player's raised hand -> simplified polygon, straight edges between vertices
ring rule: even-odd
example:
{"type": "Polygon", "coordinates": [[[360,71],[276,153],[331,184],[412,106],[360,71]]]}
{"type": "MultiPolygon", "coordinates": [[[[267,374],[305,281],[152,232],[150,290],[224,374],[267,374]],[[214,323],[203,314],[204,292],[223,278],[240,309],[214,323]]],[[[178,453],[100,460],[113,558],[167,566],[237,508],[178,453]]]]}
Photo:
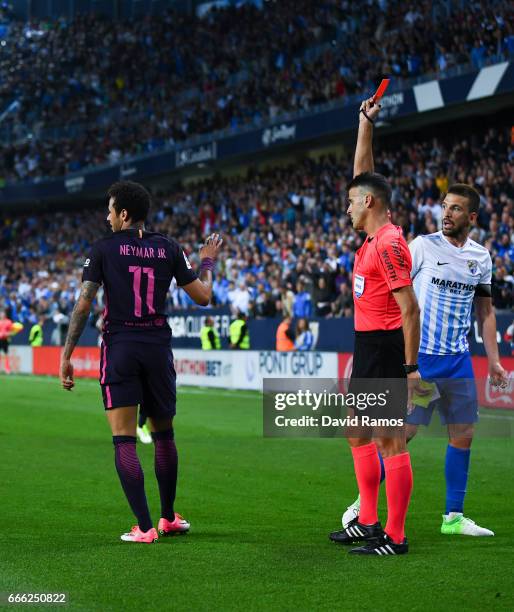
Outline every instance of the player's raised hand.
{"type": "Polygon", "coordinates": [[[206,240],[204,245],[200,248],[200,259],[210,258],[215,260],[219,253],[223,240],[219,234],[211,234],[206,240]]]}
{"type": "Polygon", "coordinates": [[[66,390],[71,391],[74,386],[74,371],[73,366],[70,360],[64,359],[61,362],[60,373],[62,387],[66,390]]]}
{"type": "Polygon", "coordinates": [[[381,105],[374,102],[374,98],[370,97],[362,102],[359,111],[359,119],[362,123],[362,121],[369,122],[368,118],[373,121],[375,120],[379,113],[381,108],[381,105]]]}

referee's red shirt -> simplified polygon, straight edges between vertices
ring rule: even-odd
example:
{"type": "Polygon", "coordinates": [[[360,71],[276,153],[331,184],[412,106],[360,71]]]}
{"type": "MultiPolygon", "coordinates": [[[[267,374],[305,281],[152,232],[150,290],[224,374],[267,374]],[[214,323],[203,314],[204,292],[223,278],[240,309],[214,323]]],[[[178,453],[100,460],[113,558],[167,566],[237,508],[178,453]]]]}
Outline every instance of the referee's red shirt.
{"type": "Polygon", "coordinates": [[[412,284],[411,277],[412,262],[409,249],[403,236],[401,228],[389,223],[379,229],[372,238],[368,237],[356,254],[353,273],[353,291],[355,310],[355,331],[392,330],[400,328],[402,324],[401,312],[392,292],[395,289],[412,284]]]}

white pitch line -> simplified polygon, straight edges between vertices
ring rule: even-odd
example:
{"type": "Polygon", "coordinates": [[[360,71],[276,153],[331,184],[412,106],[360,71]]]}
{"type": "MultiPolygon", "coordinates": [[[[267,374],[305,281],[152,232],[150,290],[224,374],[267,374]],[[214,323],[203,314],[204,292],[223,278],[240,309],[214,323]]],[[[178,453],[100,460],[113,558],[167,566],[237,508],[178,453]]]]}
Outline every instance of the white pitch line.
{"type": "Polygon", "coordinates": [[[482,413],[480,413],[480,419],[502,420],[509,420],[514,421],[514,415],[507,415],[509,414],[501,415],[482,413]]]}
{"type": "MultiPolygon", "coordinates": [[[[58,378],[50,376],[23,374],[12,374],[5,378],[5,380],[13,379],[22,381],[27,382],[27,381],[34,382],[41,382],[55,385],[56,387],[60,386],[58,380],[58,378]]],[[[95,384],[98,385],[98,381],[95,379],[78,379],[80,385],[86,384],[89,385],[95,384]]]]}
{"type": "MultiPolygon", "coordinates": [[[[195,395],[203,395],[214,392],[217,396],[230,397],[235,393],[240,397],[252,399],[259,399],[259,391],[249,391],[221,389],[210,387],[201,388],[177,385],[177,390],[178,394],[195,395]]],[[[8,378],[23,381],[38,382],[55,385],[56,387],[60,386],[57,377],[37,375],[11,374],[8,378]]],[[[76,379],[76,387],[79,388],[84,385],[91,386],[99,386],[98,380],[85,378],[76,379]]]]}
{"type": "Polygon", "coordinates": [[[211,394],[212,392],[216,395],[226,397],[232,397],[235,393],[239,397],[244,397],[250,399],[259,399],[259,393],[261,393],[257,391],[251,392],[247,392],[240,390],[235,389],[233,390],[213,388],[198,389],[198,388],[182,386],[177,386],[177,392],[180,396],[181,393],[195,395],[203,395],[207,393],[211,394]]]}

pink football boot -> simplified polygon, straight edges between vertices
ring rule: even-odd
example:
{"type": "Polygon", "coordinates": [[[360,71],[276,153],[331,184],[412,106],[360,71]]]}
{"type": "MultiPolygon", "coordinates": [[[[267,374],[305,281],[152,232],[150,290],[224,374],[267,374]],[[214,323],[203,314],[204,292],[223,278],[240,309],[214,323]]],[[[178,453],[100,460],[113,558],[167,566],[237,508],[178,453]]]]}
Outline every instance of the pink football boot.
{"type": "Polygon", "coordinates": [[[158,535],[156,529],[152,528],[146,532],[142,532],[137,525],[131,528],[130,533],[125,533],[120,536],[121,540],[124,541],[138,543],[155,543],[158,539],[158,535]]]}
{"type": "Polygon", "coordinates": [[[190,524],[179,514],[175,513],[175,517],[174,521],[168,521],[167,519],[163,518],[160,519],[158,525],[158,531],[161,536],[167,536],[177,534],[182,534],[187,532],[190,528],[190,524]]]}

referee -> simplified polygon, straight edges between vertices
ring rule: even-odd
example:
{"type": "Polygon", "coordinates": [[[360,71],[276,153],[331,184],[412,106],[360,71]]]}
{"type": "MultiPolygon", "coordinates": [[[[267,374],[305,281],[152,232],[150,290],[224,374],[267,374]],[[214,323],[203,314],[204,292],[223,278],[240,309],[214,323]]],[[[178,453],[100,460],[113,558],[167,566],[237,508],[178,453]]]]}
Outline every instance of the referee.
{"type": "MultiPolygon", "coordinates": [[[[417,363],[420,333],[420,311],[412,286],[410,275],[412,264],[409,251],[401,230],[390,222],[391,189],[385,177],[374,172],[372,152],[372,138],[373,122],[380,108],[369,99],[362,102],[354,164],[354,177],[348,187],[348,212],[355,230],[366,233],[366,239],[356,255],[353,273],[353,292],[355,308],[355,342],[353,368],[350,390],[375,391],[382,382],[393,379],[408,379],[399,391],[395,389],[393,408],[405,417],[408,399],[420,380],[417,363]],[[368,384],[361,379],[375,379],[368,384]]],[[[330,539],[345,545],[365,541],[363,546],[351,549],[351,553],[380,555],[403,554],[408,553],[408,544],[403,531],[413,483],[410,457],[406,448],[405,425],[391,434],[385,433],[373,441],[369,429],[350,434],[349,440],[361,502],[359,514],[342,530],[330,534],[330,539]],[[382,454],[386,478],[387,510],[387,523],[384,530],[378,520],[377,506],[381,472],[381,466],[377,446],[382,454]]]]}

